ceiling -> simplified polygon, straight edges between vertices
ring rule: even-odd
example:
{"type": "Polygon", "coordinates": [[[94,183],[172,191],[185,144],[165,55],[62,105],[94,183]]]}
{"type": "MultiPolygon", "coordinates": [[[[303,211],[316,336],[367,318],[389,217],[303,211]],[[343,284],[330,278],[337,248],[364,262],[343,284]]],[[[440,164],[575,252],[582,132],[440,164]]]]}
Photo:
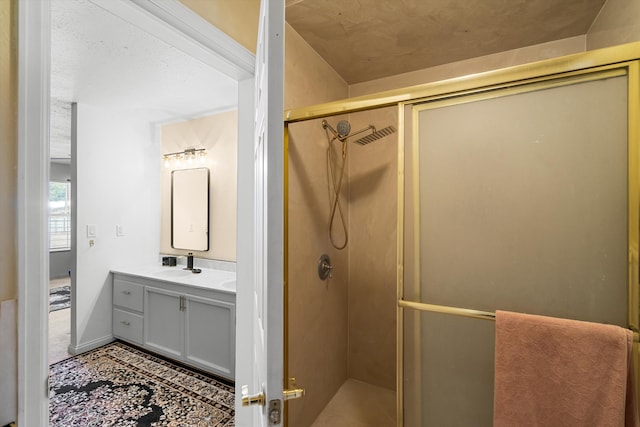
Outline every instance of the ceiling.
{"type": "Polygon", "coordinates": [[[108,108],[145,111],[145,115],[153,122],[189,117],[237,105],[237,82],[188,55],[86,0],[51,0],[51,7],[51,159],[68,159],[70,155],[71,103],[75,102],[108,108]]]}
{"type": "Polygon", "coordinates": [[[286,0],[286,20],[347,82],[351,84],[547,42],[586,34],[606,0],[351,0],[286,0]]]}

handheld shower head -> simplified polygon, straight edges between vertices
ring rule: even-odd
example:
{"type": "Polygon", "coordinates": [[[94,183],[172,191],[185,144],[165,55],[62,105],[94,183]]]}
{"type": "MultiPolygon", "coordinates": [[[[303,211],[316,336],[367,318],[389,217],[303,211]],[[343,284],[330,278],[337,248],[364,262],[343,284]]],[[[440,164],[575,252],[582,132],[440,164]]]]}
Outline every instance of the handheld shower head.
{"type": "Polygon", "coordinates": [[[344,138],[349,135],[349,134],[351,130],[351,126],[349,122],[345,120],[342,120],[337,123],[336,129],[337,127],[337,132],[340,139],[344,138]]]}
{"type": "Polygon", "coordinates": [[[324,129],[329,129],[334,136],[336,138],[342,142],[344,142],[351,130],[351,126],[349,122],[345,120],[342,120],[337,123],[337,130],[332,127],[326,120],[322,120],[322,125],[324,129]]]}

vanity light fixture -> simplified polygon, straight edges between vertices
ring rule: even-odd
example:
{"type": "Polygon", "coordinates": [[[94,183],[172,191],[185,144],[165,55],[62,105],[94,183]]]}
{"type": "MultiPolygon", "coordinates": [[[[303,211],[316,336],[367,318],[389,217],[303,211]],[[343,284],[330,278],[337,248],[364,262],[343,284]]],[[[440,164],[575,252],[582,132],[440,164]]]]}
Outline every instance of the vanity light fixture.
{"type": "Polygon", "coordinates": [[[177,167],[181,167],[183,164],[183,159],[190,167],[198,158],[201,164],[205,162],[206,150],[203,148],[189,148],[179,152],[169,153],[163,154],[163,159],[165,168],[170,168],[172,162],[177,167]]]}

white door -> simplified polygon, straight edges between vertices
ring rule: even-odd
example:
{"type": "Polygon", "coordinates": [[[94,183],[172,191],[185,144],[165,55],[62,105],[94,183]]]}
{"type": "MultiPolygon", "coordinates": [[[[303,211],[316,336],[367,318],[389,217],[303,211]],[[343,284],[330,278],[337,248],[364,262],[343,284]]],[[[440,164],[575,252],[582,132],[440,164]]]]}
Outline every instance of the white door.
{"type": "Polygon", "coordinates": [[[253,410],[254,426],[282,426],[283,384],[283,242],[284,225],[283,132],[284,2],[263,0],[261,4],[260,22],[256,55],[255,90],[254,97],[256,105],[254,151],[254,261],[255,278],[252,298],[253,310],[253,347],[251,356],[253,364],[252,382],[243,387],[243,405],[250,404],[242,410],[253,410]]]}

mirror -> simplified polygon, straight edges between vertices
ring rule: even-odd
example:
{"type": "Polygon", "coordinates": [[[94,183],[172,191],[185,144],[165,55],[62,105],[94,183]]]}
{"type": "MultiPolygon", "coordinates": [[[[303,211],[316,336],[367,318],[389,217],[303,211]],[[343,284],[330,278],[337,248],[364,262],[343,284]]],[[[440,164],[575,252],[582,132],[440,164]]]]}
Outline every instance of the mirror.
{"type": "Polygon", "coordinates": [[[207,251],[209,247],[209,168],[204,168],[176,170],[172,172],[171,203],[171,244],[173,248],[200,251],[207,251]]]}

